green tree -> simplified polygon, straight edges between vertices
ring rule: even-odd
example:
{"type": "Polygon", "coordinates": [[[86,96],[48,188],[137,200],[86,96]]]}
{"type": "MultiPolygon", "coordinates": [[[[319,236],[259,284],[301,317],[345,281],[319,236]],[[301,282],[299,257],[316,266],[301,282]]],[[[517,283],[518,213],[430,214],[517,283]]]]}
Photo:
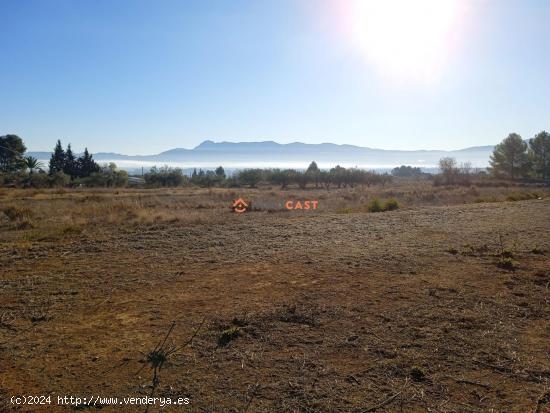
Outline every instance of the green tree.
{"type": "Polygon", "coordinates": [[[92,186],[121,187],[126,185],[128,181],[128,176],[127,171],[119,170],[117,166],[114,162],[110,162],[108,165],[104,165],[100,168],[100,172],[93,172],[90,176],[89,180],[92,186]]]}
{"type": "Polygon", "coordinates": [[[291,169],[282,170],[278,169],[274,169],[270,171],[269,178],[270,182],[275,183],[273,184],[281,185],[281,189],[286,189],[290,183],[294,180],[296,175],[296,171],[291,169]]]}
{"type": "Polygon", "coordinates": [[[209,188],[213,186],[221,180],[221,176],[216,173],[215,171],[208,170],[202,178],[201,181],[201,186],[205,186],[209,188]]]}
{"type": "Polygon", "coordinates": [[[76,175],[80,177],[87,177],[94,173],[98,173],[101,169],[99,165],[94,161],[91,154],[89,153],[87,148],[85,148],[83,155],[79,157],[76,163],[76,175]]]}
{"type": "Polygon", "coordinates": [[[533,170],[536,176],[546,180],[550,179],[550,135],[547,131],[542,131],[529,141],[529,155],[533,165],[533,170]]]}
{"type": "Polygon", "coordinates": [[[40,169],[44,166],[43,162],[39,161],[36,157],[28,156],[24,158],[25,168],[29,169],[29,173],[32,174],[36,169],[40,169]]]}
{"type": "Polygon", "coordinates": [[[237,176],[238,182],[243,185],[247,185],[253,188],[262,180],[262,169],[246,169],[239,172],[237,176]]]}
{"type": "Polygon", "coordinates": [[[225,179],[226,177],[225,171],[223,167],[222,166],[218,166],[220,167],[216,168],[215,173],[218,178],[218,181],[221,181],[225,179]]]}
{"type": "Polygon", "coordinates": [[[0,136],[0,172],[15,172],[26,167],[24,165],[23,155],[26,150],[26,148],[22,140],[18,135],[9,134],[4,136],[0,136]]]}
{"type": "Polygon", "coordinates": [[[321,172],[317,165],[315,161],[312,161],[308,167],[306,171],[306,174],[309,179],[313,182],[314,182],[316,188],[318,188],[320,176],[320,172],[321,172]]]}
{"type": "Polygon", "coordinates": [[[73,178],[77,177],[79,174],[79,169],[77,160],[73,153],[71,148],[71,144],[68,144],[67,149],[65,152],[65,160],[63,168],[63,172],[73,178]]]}
{"type": "Polygon", "coordinates": [[[323,184],[327,191],[330,189],[331,177],[330,171],[322,170],[319,175],[319,181],[323,184]]]}
{"type": "Polygon", "coordinates": [[[508,137],[504,139],[501,143],[496,146],[490,160],[491,172],[495,175],[514,179],[526,176],[529,171],[531,165],[527,151],[527,145],[519,135],[515,133],[511,133],[508,137]]]}
{"type": "Polygon", "coordinates": [[[337,165],[329,171],[329,177],[330,183],[332,183],[336,184],[338,188],[341,188],[342,184],[345,188],[347,184],[346,179],[346,169],[338,165],[337,165]]]}
{"type": "Polygon", "coordinates": [[[294,179],[297,183],[300,189],[306,189],[307,185],[311,180],[310,175],[309,176],[306,172],[300,171],[295,171],[294,179]]]}
{"type": "Polygon", "coordinates": [[[419,167],[415,167],[403,165],[399,166],[401,167],[396,167],[392,169],[391,173],[393,176],[406,178],[411,177],[418,177],[422,175],[422,171],[419,167]]]}
{"type": "Polygon", "coordinates": [[[162,187],[174,187],[183,185],[188,183],[188,177],[184,175],[182,170],[179,168],[171,168],[167,166],[164,166],[160,168],[153,166],[144,176],[145,181],[147,185],[151,186],[162,187]]]}
{"type": "Polygon", "coordinates": [[[58,140],[55,147],[50,159],[49,164],[49,174],[54,175],[58,172],[63,172],[65,167],[65,151],[64,151],[60,140],[58,140]]]}

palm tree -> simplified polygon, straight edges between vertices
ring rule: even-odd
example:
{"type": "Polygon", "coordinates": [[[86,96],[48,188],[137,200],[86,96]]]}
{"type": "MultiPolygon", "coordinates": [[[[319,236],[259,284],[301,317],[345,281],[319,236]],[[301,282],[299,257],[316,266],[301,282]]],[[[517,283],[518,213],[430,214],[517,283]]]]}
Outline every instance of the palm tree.
{"type": "Polygon", "coordinates": [[[44,166],[43,162],[39,161],[36,157],[28,156],[24,158],[24,164],[29,170],[31,175],[35,169],[39,169],[43,167],[44,166]]]}

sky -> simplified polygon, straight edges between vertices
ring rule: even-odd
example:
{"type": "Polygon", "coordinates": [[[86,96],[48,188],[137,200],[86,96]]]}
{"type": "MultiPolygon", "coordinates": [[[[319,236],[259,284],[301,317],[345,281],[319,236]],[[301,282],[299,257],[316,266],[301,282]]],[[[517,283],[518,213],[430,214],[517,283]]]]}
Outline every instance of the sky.
{"type": "Polygon", "coordinates": [[[550,1],[540,0],[283,0],[182,1],[98,0],[0,0],[1,33],[0,40],[0,136],[11,132],[23,138],[29,150],[51,150],[58,138],[78,151],[152,154],[177,147],[192,148],[207,139],[218,141],[263,141],[349,144],[386,149],[452,149],[495,144],[514,131],[527,138],[550,127],[550,1]]]}

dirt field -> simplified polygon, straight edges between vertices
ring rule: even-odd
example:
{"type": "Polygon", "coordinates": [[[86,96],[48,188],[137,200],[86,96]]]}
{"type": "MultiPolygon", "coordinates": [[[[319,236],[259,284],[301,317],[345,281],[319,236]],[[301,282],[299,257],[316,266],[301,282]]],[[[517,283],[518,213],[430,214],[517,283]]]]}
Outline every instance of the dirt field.
{"type": "MultiPolygon", "coordinates": [[[[400,210],[375,214],[363,212],[362,205],[371,193],[358,190],[289,192],[284,197],[319,198],[319,211],[283,212],[266,208],[240,215],[229,212],[230,203],[239,190],[69,191],[7,191],[1,192],[0,247],[0,411],[109,411],[144,412],[144,406],[57,406],[57,396],[141,397],[152,393],[153,371],[146,357],[176,323],[165,345],[185,346],[169,356],[160,371],[155,396],[189,397],[189,405],[174,407],[151,406],[149,411],[230,412],[550,412],[550,197],[512,202],[481,202],[471,189],[449,189],[469,198],[466,204],[439,192],[408,194],[387,187],[380,196],[394,196],[405,205],[400,210]],[[15,406],[9,402],[12,395],[52,395],[51,406],[15,406]]],[[[246,190],[247,198],[265,197],[258,205],[276,204],[282,194],[267,190],[246,190]]],[[[503,190],[493,190],[491,200],[506,200],[503,190]]]]}

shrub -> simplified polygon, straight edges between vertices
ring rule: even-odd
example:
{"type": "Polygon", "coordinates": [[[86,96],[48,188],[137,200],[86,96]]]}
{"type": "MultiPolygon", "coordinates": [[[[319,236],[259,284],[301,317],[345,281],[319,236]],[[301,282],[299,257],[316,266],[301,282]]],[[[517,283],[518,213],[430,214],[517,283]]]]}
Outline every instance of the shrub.
{"type": "Polygon", "coordinates": [[[507,249],[502,249],[501,253],[500,251],[500,256],[503,258],[508,258],[512,259],[513,257],[513,252],[511,250],[507,249]]]}
{"type": "Polygon", "coordinates": [[[397,210],[400,206],[398,202],[393,198],[388,200],[384,202],[377,198],[373,198],[367,207],[368,211],[373,213],[377,212],[381,212],[397,210]]]}
{"type": "Polygon", "coordinates": [[[394,198],[387,200],[384,205],[384,210],[387,211],[391,211],[399,209],[400,205],[399,204],[394,198]]]}
{"type": "Polygon", "coordinates": [[[70,176],[60,171],[53,174],[50,178],[50,182],[51,186],[56,187],[60,187],[65,186],[69,184],[71,180],[70,176]]]}
{"type": "Polygon", "coordinates": [[[373,198],[369,204],[368,207],[368,211],[374,213],[378,212],[382,212],[385,210],[384,209],[379,199],[377,198],[373,198]]]}
{"type": "Polygon", "coordinates": [[[91,187],[122,187],[127,185],[128,179],[128,174],[124,171],[117,171],[112,173],[102,172],[98,172],[92,173],[89,177],[80,179],[78,182],[86,186],[91,187]]]}
{"type": "Polygon", "coordinates": [[[512,258],[508,257],[500,257],[500,258],[497,263],[497,266],[504,269],[509,270],[513,270],[516,268],[516,264],[514,260],[512,258]]]}
{"type": "Polygon", "coordinates": [[[28,183],[28,186],[35,188],[42,188],[49,187],[50,185],[50,180],[47,174],[45,173],[34,173],[29,175],[27,183],[28,183]]]}

